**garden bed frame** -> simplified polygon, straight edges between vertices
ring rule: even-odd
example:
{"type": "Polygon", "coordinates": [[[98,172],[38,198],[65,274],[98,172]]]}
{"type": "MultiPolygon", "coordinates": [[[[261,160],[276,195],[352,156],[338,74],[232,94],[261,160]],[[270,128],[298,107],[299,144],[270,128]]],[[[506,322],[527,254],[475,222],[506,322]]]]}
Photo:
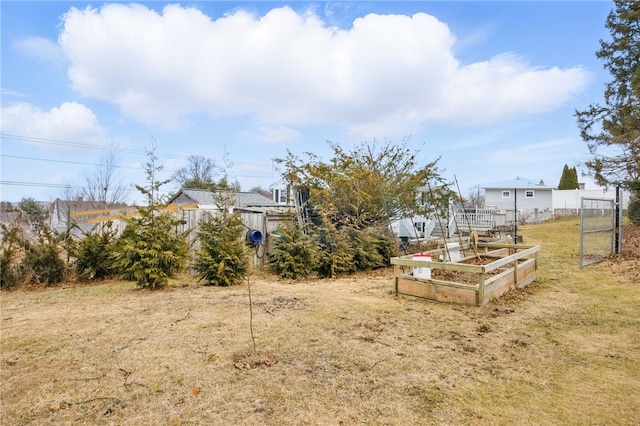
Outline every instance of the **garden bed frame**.
{"type": "Polygon", "coordinates": [[[467,283],[434,279],[421,278],[413,275],[413,267],[426,267],[425,261],[415,260],[409,255],[391,258],[391,262],[394,266],[395,288],[396,295],[415,297],[444,302],[451,302],[479,306],[498,298],[511,289],[525,287],[535,281],[537,275],[539,246],[491,242],[491,243],[477,243],[476,252],[468,243],[462,246],[464,256],[456,262],[438,262],[439,257],[447,258],[446,249],[442,248],[423,252],[431,254],[434,261],[428,265],[432,272],[437,270],[450,271],[477,278],[474,283],[467,283]],[[489,263],[478,265],[464,263],[478,258],[489,263]]]}

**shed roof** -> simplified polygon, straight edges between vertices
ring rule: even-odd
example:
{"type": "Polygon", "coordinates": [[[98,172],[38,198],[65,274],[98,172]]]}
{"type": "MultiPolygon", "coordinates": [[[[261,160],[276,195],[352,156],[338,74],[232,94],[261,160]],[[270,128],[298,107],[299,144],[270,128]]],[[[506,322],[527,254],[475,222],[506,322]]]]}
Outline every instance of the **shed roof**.
{"type": "Polygon", "coordinates": [[[191,200],[190,202],[201,205],[215,205],[219,200],[221,196],[228,196],[235,197],[234,205],[237,207],[254,207],[277,206],[278,204],[266,197],[258,193],[252,192],[234,192],[220,191],[214,192],[202,189],[181,189],[169,200],[169,204],[176,204],[175,199],[186,197],[191,200]]]}
{"type": "Polygon", "coordinates": [[[550,190],[557,189],[553,186],[548,186],[543,184],[545,183],[541,180],[538,180],[520,177],[516,177],[515,179],[508,180],[489,183],[484,184],[480,185],[481,188],[488,189],[527,189],[550,190]]]}

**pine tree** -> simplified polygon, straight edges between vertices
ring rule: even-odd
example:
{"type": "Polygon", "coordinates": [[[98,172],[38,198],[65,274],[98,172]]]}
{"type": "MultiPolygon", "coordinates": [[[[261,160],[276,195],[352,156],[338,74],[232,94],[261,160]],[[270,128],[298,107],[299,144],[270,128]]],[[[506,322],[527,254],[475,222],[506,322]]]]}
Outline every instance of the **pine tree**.
{"type": "Polygon", "coordinates": [[[571,175],[571,171],[567,164],[565,164],[563,170],[558,187],[559,190],[563,190],[572,189],[571,175]]]}
{"type": "Polygon", "coordinates": [[[572,189],[579,189],[579,183],[577,171],[576,167],[575,166],[571,168],[571,181],[572,189]]]}
{"type": "Polygon", "coordinates": [[[558,186],[558,190],[564,190],[569,189],[568,174],[569,176],[569,168],[567,164],[565,164],[563,170],[558,186]]]}
{"type": "Polygon", "coordinates": [[[570,190],[579,188],[579,184],[577,175],[577,171],[575,167],[570,168],[566,163],[563,169],[563,171],[558,187],[559,190],[570,190]]]}
{"type": "Polygon", "coordinates": [[[145,172],[147,176],[147,187],[135,185],[141,193],[147,197],[148,205],[138,208],[138,216],[126,219],[127,226],[115,244],[114,257],[114,265],[124,279],[135,281],[140,288],[157,289],[164,287],[170,278],[183,270],[187,263],[189,248],[185,235],[177,234],[175,230],[180,221],[175,218],[168,212],[161,210],[163,206],[162,198],[158,195],[160,187],[169,181],[158,181],[156,175],[163,167],[156,164],[155,143],[147,153],[149,161],[145,164],[145,172]]]}
{"type": "Polygon", "coordinates": [[[314,273],[319,256],[319,251],[315,243],[308,235],[304,234],[296,224],[290,224],[292,225],[279,227],[274,234],[278,237],[274,239],[274,248],[270,251],[269,258],[269,265],[271,269],[281,277],[289,279],[295,279],[307,277],[314,273]]]}
{"type": "Polygon", "coordinates": [[[198,232],[198,238],[200,242],[200,247],[197,251],[194,266],[199,273],[198,277],[208,285],[228,286],[238,283],[246,277],[247,267],[243,243],[240,238],[243,230],[243,224],[237,214],[214,216],[209,222],[202,223],[198,232]]]}
{"type": "Polygon", "coordinates": [[[597,58],[601,59],[613,78],[607,85],[604,95],[605,99],[604,105],[592,104],[586,111],[575,111],[582,138],[587,143],[593,158],[584,164],[599,185],[609,184],[627,186],[631,182],[640,178],[640,24],[640,2],[631,0],[615,0],[615,9],[607,16],[606,27],[611,33],[611,41],[600,41],[600,48],[596,53],[597,58]]]}

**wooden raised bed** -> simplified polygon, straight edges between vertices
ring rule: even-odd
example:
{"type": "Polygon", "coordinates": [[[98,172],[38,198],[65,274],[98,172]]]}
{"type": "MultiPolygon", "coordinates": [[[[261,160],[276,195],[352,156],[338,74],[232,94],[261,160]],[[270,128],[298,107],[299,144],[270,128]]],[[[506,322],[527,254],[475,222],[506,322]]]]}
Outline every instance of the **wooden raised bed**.
{"type": "Polygon", "coordinates": [[[416,297],[445,302],[452,302],[479,306],[498,298],[511,289],[525,287],[536,280],[538,262],[537,257],[540,247],[518,244],[492,243],[478,243],[477,248],[477,256],[467,243],[463,247],[464,256],[456,262],[439,262],[435,260],[447,256],[443,248],[424,252],[430,254],[434,260],[429,263],[413,259],[411,255],[392,258],[390,263],[394,265],[395,295],[416,297]],[[413,267],[425,267],[427,264],[431,270],[431,279],[413,276],[413,267]]]}

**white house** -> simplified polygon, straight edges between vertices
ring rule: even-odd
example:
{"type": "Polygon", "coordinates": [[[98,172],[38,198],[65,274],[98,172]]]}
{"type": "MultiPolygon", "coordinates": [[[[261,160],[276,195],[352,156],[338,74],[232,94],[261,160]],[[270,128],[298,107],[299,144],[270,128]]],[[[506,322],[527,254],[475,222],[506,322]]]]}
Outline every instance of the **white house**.
{"type": "Polygon", "coordinates": [[[269,186],[269,190],[271,191],[272,195],[272,201],[282,206],[294,205],[293,200],[294,200],[290,185],[283,179],[281,179],[269,186]]]}
{"type": "Polygon", "coordinates": [[[543,181],[519,177],[514,179],[496,182],[480,185],[485,191],[485,208],[493,208],[499,210],[519,210],[521,217],[527,217],[533,215],[538,215],[547,212],[551,215],[553,212],[553,192],[557,187],[545,185],[543,181]]]}

